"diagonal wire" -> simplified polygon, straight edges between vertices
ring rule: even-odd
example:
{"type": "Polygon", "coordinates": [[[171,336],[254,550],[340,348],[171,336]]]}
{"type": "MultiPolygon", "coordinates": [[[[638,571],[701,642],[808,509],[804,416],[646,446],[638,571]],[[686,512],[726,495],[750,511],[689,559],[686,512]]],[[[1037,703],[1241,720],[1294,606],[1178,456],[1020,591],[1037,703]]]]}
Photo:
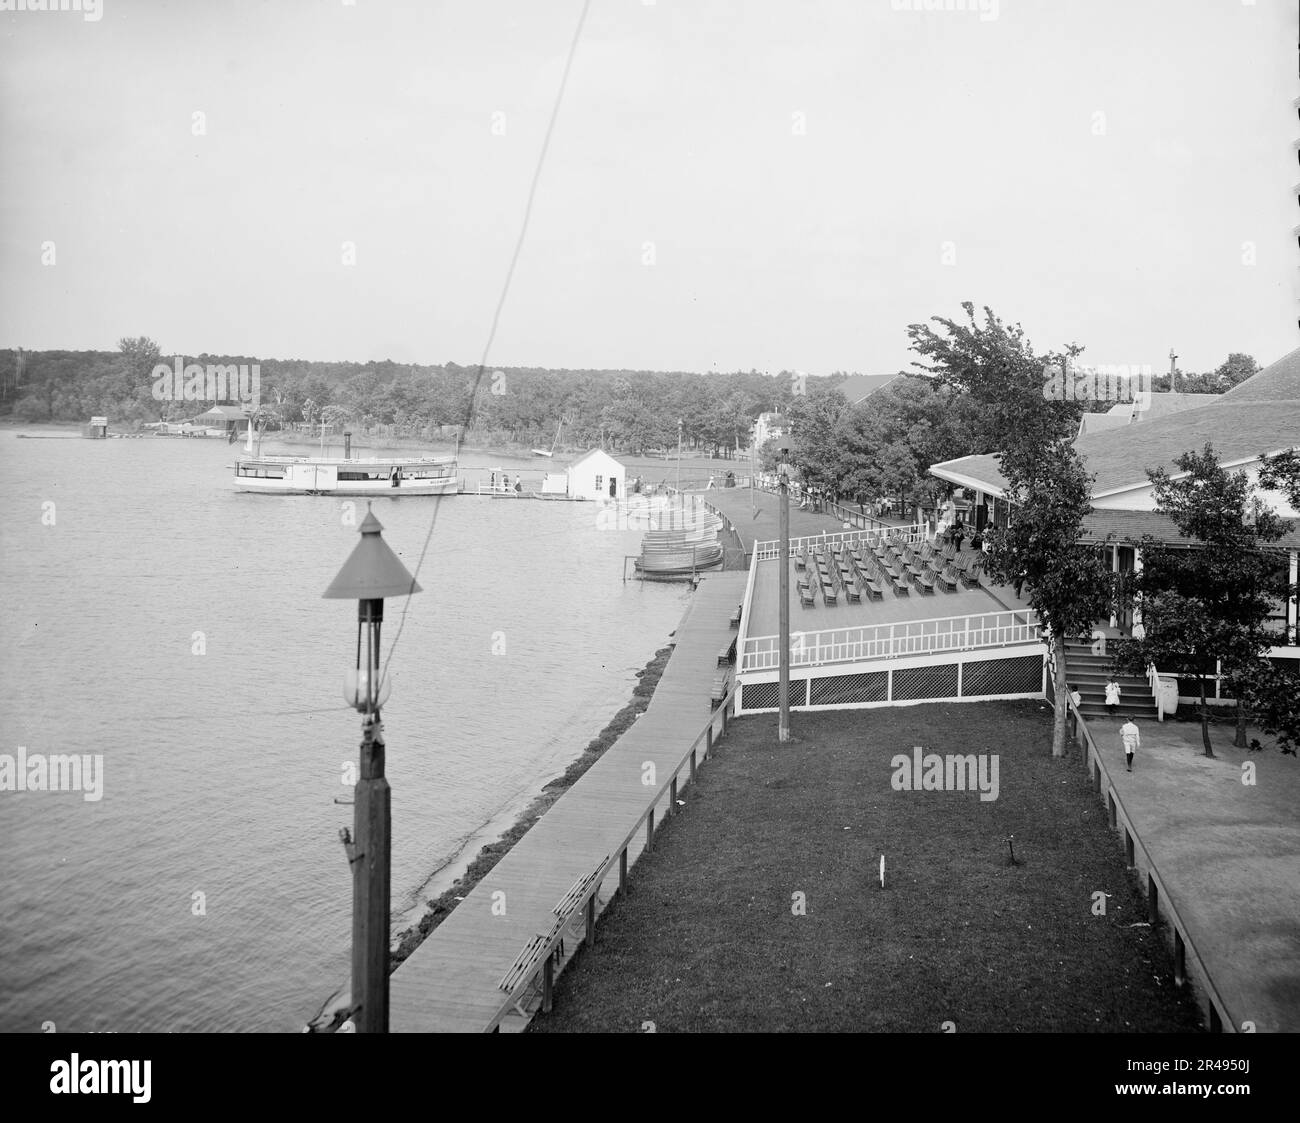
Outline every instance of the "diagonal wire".
{"type": "MultiPolygon", "coordinates": [[[[519,233],[492,320],[489,333],[483,350],[461,429],[462,433],[466,432],[473,417],[475,404],[487,362],[526,236],[538,186],[576,51],[592,0],[584,0],[569,48],[553,108],[548,122],[530,186],[519,233]]],[[[416,580],[425,559],[436,526],[443,496],[436,496],[431,522],[411,582],[411,593],[415,592],[416,580]]],[[[389,649],[381,677],[385,675],[403,630],[410,604],[409,592],[404,602],[397,629],[389,649]]]]}

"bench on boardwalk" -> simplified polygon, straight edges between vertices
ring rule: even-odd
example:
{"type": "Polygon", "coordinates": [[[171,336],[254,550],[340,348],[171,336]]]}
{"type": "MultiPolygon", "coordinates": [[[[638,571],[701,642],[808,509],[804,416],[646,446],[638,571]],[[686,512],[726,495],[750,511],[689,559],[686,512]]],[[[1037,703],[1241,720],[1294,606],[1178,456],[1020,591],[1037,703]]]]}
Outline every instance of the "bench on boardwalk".
{"type": "Polygon", "coordinates": [[[722,702],[725,697],[731,675],[730,666],[725,669],[720,670],[714,675],[710,699],[711,709],[716,709],[722,702]]]}
{"type": "Polygon", "coordinates": [[[734,628],[738,628],[743,614],[743,600],[736,608],[729,620],[729,625],[734,628]]]}
{"type": "Polygon", "coordinates": [[[928,572],[924,572],[915,577],[915,583],[918,589],[924,594],[928,594],[933,595],[935,592],[934,581],[928,572]]]}
{"type": "Polygon", "coordinates": [[[958,575],[954,566],[950,564],[946,567],[937,575],[937,579],[945,590],[949,592],[957,592],[959,584],[958,575]]]}
{"type": "Polygon", "coordinates": [[[729,664],[733,662],[735,657],[737,642],[737,637],[733,636],[724,642],[717,655],[717,662],[719,666],[729,664]]]}
{"type": "MultiPolygon", "coordinates": [[[[534,934],[527,942],[498,984],[498,989],[509,995],[513,995],[529,972],[541,959],[546,947],[550,942],[550,935],[534,934]]],[[[514,1004],[517,1011],[524,1017],[529,1017],[522,1005],[522,1000],[516,1000],[514,1004]]],[[[552,935],[556,931],[553,926],[552,935]]]]}
{"type": "Polygon", "coordinates": [[[896,595],[901,596],[910,596],[910,587],[906,578],[902,574],[892,573],[889,576],[896,595]]]}
{"type": "Polygon", "coordinates": [[[860,591],[851,584],[845,583],[844,588],[847,603],[860,603],[861,597],[860,591]]]}
{"type": "Polygon", "coordinates": [[[815,595],[811,585],[807,586],[801,586],[799,592],[800,602],[803,607],[811,607],[815,606],[815,595]]]}

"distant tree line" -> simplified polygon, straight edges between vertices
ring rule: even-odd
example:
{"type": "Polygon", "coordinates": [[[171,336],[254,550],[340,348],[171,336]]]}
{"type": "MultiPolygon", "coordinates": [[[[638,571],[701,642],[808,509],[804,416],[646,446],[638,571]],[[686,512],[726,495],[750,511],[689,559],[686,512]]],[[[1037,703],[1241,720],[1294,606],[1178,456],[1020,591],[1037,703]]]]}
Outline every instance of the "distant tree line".
{"type": "MultiPolygon", "coordinates": [[[[655,449],[676,449],[680,430],[684,449],[726,457],[748,447],[758,414],[787,408],[800,381],[791,371],[768,375],[755,370],[708,374],[617,370],[562,370],[508,367],[484,369],[456,364],[337,363],[203,354],[182,357],[182,363],[259,365],[261,420],[271,428],[324,422],[366,430],[385,425],[395,434],[426,435],[453,428],[486,438],[549,448],[563,419],[563,444],[639,454],[655,449]]],[[[152,395],[154,366],[174,359],[150,339],[121,339],[117,352],[0,351],[0,413],[24,422],[83,421],[96,414],[127,425],[191,417],[213,404],[201,401],[159,401],[152,395]]],[[[828,385],[842,381],[847,371],[808,382],[828,385]]]]}

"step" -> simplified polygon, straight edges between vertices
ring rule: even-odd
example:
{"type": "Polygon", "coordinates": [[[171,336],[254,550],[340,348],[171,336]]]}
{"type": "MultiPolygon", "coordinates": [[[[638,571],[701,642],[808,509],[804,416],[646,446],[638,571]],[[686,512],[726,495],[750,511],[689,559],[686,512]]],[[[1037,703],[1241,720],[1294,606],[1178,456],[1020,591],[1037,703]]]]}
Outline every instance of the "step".
{"type": "MultiPolygon", "coordinates": [[[[1119,705],[1115,716],[1120,717],[1154,718],[1157,714],[1154,705],[1149,705],[1145,707],[1129,705],[1119,705]]],[[[1088,719],[1097,718],[1105,718],[1110,716],[1104,705],[1085,701],[1079,708],[1083,716],[1088,719]]]]}

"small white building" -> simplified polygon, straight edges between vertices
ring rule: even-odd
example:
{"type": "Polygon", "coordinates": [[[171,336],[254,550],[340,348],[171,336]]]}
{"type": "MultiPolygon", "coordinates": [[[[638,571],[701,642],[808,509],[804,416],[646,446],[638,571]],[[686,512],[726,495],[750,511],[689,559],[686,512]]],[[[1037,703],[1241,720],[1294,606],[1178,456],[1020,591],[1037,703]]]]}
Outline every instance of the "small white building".
{"type": "Polygon", "coordinates": [[[763,412],[756,420],[754,426],[753,442],[756,449],[761,449],[769,439],[783,437],[786,433],[788,422],[783,415],[773,412],[763,412]]]}
{"type": "Polygon", "coordinates": [[[569,497],[592,500],[607,499],[624,499],[626,494],[626,469],[620,462],[600,448],[588,452],[567,468],[567,492],[569,497]]]}

